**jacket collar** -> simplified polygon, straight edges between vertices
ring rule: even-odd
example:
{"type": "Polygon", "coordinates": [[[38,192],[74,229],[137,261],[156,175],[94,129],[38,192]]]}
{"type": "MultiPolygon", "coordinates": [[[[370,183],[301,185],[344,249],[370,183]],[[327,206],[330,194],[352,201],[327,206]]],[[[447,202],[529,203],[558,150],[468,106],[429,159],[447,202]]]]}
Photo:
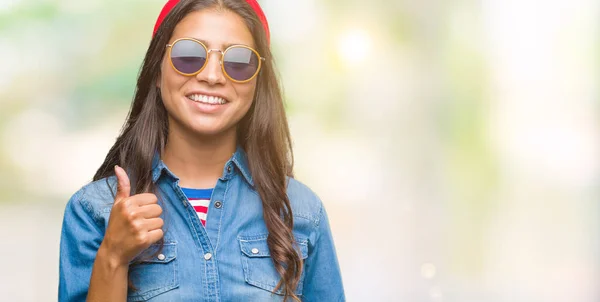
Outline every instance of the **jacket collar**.
{"type": "MultiPolygon", "coordinates": [[[[221,179],[228,180],[232,178],[236,171],[239,171],[250,186],[254,186],[253,180],[250,172],[246,152],[239,146],[238,146],[232,156],[227,162],[224,167],[221,179]]],[[[158,150],[154,155],[152,165],[152,179],[155,184],[164,173],[176,180],[180,179],[175,174],[171,172],[161,159],[158,150]]]]}

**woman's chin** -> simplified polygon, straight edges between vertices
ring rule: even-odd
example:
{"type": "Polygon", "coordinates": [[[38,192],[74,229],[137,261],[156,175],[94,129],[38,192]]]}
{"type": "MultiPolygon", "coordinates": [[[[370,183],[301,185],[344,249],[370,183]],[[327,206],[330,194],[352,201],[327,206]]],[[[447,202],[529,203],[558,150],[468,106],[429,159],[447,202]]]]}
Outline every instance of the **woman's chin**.
{"type": "Polygon", "coordinates": [[[228,128],[222,126],[212,125],[195,125],[190,129],[194,135],[206,137],[209,136],[220,136],[224,135],[228,133],[228,128]]]}

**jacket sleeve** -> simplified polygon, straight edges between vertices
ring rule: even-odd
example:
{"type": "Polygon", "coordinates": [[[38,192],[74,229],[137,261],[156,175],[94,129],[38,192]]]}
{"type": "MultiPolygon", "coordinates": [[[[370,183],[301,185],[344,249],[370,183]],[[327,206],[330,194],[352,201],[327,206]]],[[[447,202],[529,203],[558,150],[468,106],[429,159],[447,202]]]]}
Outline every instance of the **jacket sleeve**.
{"type": "Polygon", "coordinates": [[[314,237],[314,241],[309,240],[309,251],[307,259],[305,261],[305,276],[303,290],[302,301],[333,301],[331,302],[345,301],[345,296],[342,281],[340,269],[330,228],[327,214],[323,205],[321,203],[321,209],[314,237]]]}
{"type": "Polygon", "coordinates": [[[97,251],[103,238],[103,233],[94,219],[93,210],[89,202],[84,201],[83,189],[73,195],[66,206],[62,227],[60,245],[59,274],[59,282],[58,301],[85,301],[87,294],[93,265],[97,251]]]}

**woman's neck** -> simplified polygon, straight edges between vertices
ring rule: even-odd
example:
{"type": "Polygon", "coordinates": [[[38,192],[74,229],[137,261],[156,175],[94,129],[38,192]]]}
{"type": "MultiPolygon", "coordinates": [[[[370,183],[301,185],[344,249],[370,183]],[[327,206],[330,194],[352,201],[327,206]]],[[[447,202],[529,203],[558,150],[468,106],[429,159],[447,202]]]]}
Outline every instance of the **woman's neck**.
{"type": "Polygon", "coordinates": [[[178,184],[182,187],[193,188],[211,188],[215,186],[217,181],[222,175],[224,166],[236,150],[236,136],[235,129],[216,136],[206,137],[195,135],[185,131],[180,131],[176,125],[175,127],[170,127],[167,143],[162,158],[163,161],[172,172],[180,179],[178,184]]]}

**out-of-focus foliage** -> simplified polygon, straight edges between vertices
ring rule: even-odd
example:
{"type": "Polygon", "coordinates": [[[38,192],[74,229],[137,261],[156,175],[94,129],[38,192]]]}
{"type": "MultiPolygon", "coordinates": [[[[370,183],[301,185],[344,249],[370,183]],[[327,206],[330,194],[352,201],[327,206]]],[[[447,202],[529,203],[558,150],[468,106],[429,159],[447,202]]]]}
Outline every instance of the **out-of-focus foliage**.
{"type": "MultiPolygon", "coordinates": [[[[328,209],[349,301],[598,301],[599,167],[598,99],[599,3],[591,0],[523,1],[419,1],[263,0],[263,6],[272,30],[272,48],[282,81],[294,143],[297,177],[318,193],[328,209]]],[[[0,220],[2,224],[0,257],[11,260],[0,271],[0,289],[6,301],[51,301],[56,299],[58,242],[62,212],[70,195],[91,179],[115,139],[129,109],[138,71],[151,37],[152,27],[164,1],[68,0],[0,1],[0,220]]]]}

